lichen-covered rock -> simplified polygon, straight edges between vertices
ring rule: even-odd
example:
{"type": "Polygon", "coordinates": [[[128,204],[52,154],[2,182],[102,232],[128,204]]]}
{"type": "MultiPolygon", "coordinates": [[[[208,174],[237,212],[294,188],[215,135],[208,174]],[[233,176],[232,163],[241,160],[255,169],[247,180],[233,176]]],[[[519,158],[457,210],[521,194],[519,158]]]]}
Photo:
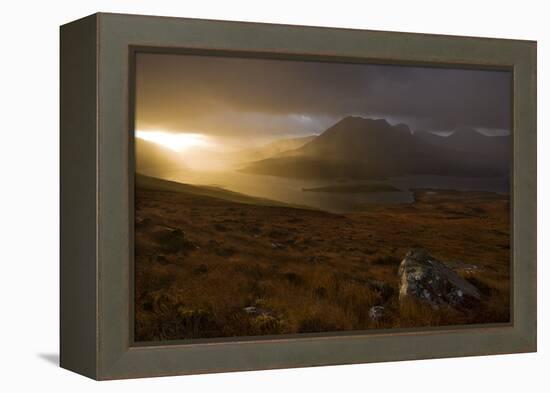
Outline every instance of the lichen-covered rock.
{"type": "Polygon", "coordinates": [[[480,294],[476,287],[461,277],[443,263],[433,258],[426,250],[420,249],[416,249],[409,251],[401,263],[399,269],[400,284],[399,293],[399,299],[402,300],[408,297],[420,300],[429,304],[433,307],[437,307],[441,305],[459,306],[467,299],[480,300],[480,294]]]}

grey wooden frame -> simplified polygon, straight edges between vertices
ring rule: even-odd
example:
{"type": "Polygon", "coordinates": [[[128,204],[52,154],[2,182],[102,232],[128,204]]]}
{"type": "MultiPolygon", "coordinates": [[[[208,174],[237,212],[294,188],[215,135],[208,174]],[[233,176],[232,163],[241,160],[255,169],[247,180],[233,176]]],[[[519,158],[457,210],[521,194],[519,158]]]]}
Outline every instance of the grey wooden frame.
{"type": "Polygon", "coordinates": [[[248,23],[98,13],[61,27],[61,202],[60,321],[61,331],[60,362],[62,367],[98,380],[154,376],[432,358],[526,352],[536,350],[536,42],[526,41],[248,23]],[[412,330],[392,330],[179,342],[156,345],[137,345],[132,338],[132,214],[133,165],[132,158],[131,58],[136,49],[145,47],[153,50],[198,51],[268,57],[387,63],[423,64],[510,69],[513,73],[513,98],[512,267],[512,319],[509,324],[412,330]]]}

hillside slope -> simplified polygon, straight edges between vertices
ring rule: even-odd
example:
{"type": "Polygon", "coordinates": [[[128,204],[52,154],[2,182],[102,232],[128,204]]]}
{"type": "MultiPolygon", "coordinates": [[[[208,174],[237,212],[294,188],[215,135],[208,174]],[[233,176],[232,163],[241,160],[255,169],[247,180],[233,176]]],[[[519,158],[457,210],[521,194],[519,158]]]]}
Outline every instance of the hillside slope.
{"type": "Polygon", "coordinates": [[[206,197],[219,199],[230,202],[254,205],[280,207],[289,207],[311,209],[313,208],[289,204],[264,198],[251,196],[244,194],[224,189],[220,187],[194,185],[170,181],[140,174],[136,174],[135,179],[135,185],[136,189],[159,191],[165,191],[181,193],[196,196],[206,197]]]}

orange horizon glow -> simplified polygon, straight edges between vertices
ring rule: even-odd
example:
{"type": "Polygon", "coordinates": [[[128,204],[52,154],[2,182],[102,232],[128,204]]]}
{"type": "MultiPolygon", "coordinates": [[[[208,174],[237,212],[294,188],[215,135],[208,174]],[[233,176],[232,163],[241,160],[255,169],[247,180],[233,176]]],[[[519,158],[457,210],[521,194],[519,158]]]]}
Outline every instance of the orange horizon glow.
{"type": "Polygon", "coordinates": [[[181,152],[196,148],[203,148],[210,147],[212,144],[208,137],[202,134],[193,132],[191,133],[175,133],[157,130],[146,131],[140,130],[136,130],[135,135],[137,138],[157,144],[176,152],[181,152]]]}

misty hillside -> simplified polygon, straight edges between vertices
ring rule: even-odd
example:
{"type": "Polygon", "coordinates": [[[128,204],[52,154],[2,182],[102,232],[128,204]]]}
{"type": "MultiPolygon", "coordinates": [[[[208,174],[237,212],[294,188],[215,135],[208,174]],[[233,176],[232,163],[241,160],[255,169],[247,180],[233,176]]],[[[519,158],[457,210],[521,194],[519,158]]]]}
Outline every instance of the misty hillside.
{"type": "Polygon", "coordinates": [[[135,138],[135,143],[136,171],[143,174],[151,176],[162,176],[162,175],[172,171],[186,171],[188,169],[183,162],[179,154],[169,149],[163,147],[158,144],[151,142],[149,142],[139,138],[135,138]]]}
{"type": "Polygon", "coordinates": [[[421,174],[430,175],[465,176],[470,177],[503,175],[507,173],[507,163],[496,160],[490,160],[481,154],[468,153],[433,143],[412,134],[408,126],[402,124],[393,126],[383,119],[369,119],[350,116],[343,119],[300,148],[279,156],[253,162],[244,168],[242,172],[296,178],[342,178],[365,179],[382,178],[393,176],[421,174]]]}
{"type": "Polygon", "coordinates": [[[259,147],[251,149],[239,151],[238,154],[238,159],[245,162],[261,160],[272,157],[300,148],[314,139],[317,135],[311,135],[311,136],[291,138],[287,138],[274,141],[259,147]]]}

